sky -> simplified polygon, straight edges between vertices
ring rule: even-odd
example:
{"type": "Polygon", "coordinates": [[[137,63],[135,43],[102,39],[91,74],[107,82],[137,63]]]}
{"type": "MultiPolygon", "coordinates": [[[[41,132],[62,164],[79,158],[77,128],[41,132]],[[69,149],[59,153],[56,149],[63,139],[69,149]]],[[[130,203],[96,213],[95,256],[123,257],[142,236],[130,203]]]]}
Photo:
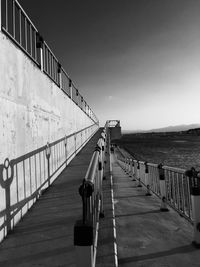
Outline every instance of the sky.
{"type": "Polygon", "coordinates": [[[121,121],[122,130],[148,130],[173,125],[200,123],[200,8],[200,0],[194,0],[56,0],[18,0],[32,21],[63,66],[87,102],[100,120],[100,124],[104,126],[105,120],[116,119],[121,121]]]}

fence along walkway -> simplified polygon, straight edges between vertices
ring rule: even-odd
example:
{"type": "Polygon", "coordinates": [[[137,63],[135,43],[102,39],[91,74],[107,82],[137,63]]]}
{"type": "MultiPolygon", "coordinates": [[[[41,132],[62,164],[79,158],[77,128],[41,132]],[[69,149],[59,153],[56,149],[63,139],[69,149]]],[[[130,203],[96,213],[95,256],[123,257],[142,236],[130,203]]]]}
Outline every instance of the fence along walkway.
{"type": "Polygon", "coordinates": [[[145,267],[156,266],[162,267],[181,266],[199,266],[200,258],[199,250],[194,247],[191,243],[193,239],[193,228],[191,223],[182,217],[174,210],[170,208],[170,212],[160,212],[160,200],[156,195],[146,196],[146,187],[138,187],[138,180],[133,181],[133,177],[129,177],[129,173],[124,171],[118,163],[116,158],[113,154],[111,157],[113,173],[116,225],[119,266],[141,266],[145,267]]]}
{"type": "Polygon", "coordinates": [[[25,267],[34,266],[60,266],[75,266],[75,255],[73,241],[73,231],[74,223],[81,214],[82,211],[81,200],[78,189],[86,172],[93,152],[102,130],[99,130],[75,158],[70,163],[57,179],[39,199],[29,212],[0,245],[0,266],[27,266],[25,267]]]}

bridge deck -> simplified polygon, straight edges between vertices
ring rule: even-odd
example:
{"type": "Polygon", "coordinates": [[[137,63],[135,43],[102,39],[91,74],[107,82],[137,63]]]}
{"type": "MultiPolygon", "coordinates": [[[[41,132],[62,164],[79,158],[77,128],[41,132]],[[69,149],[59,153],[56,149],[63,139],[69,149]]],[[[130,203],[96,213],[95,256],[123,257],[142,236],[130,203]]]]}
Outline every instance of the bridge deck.
{"type": "Polygon", "coordinates": [[[75,221],[81,216],[81,199],[78,193],[78,188],[86,172],[93,152],[96,144],[100,136],[100,130],[93,137],[82,150],[70,163],[48,190],[40,198],[22,220],[0,245],[0,266],[22,266],[26,267],[33,266],[60,266],[75,266],[75,256],[73,242],[73,228],[75,221]]]}
{"type": "Polygon", "coordinates": [[[118,255],[119,266],[162,267],[181,266],[185,267],[192,266],[200,266],[200,251],[191,245],[193,229],[191,224],[181,217],[172,209],[168,212],[161,213],[159,209],[160,207],[160,200],[155,196],[145,196],[145,189],[137,187],[137,182],[133,182],[131,178],[123,171],[116,161],[115,157],[112,155],[111,159],[113,171],[116,224],[117,237],[118,255]]]}

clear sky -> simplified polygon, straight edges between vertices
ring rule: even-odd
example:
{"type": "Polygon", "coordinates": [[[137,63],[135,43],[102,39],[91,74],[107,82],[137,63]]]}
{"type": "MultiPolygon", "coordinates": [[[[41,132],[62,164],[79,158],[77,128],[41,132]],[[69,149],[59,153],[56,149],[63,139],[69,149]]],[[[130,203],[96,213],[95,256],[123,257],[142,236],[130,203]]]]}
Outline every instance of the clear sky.
{"type": "Polygon", "coordinates": [[[99,119],[102,125],[108,119],[120,119],[123,130],[149,129],[181,124],[200,123],[200,0],[194,0],[68,0],[19,0],[27,13],[76,85],[99,119]]]}

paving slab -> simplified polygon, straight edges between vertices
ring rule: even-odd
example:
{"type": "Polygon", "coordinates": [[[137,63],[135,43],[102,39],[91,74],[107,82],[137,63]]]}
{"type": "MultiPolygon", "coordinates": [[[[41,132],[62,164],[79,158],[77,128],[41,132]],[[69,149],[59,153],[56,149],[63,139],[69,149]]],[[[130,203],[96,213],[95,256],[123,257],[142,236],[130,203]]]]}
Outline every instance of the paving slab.
{"type": "Polygon", "coordinates": [[[200,266],[200,250],[195,248],[191,243],[193,239],[193,226],[185,219],[172,209],[168,212],[160,212],[160,199],[154,195],[145,197],[146,189],[137,187],[137,182],[134,182],[121,168],[118,164],[116,158],[112,154],[111,158],[113,171],[114,187],[114,195],[116,222],[118,257],[119,266],[154,267],[171,267],[180,266],[185,267],[196,266],[200,266]]]}
{"type": "Polygon", "coordinates": [[[103,180],[103,198],[104,214],[104,218],[101,218],[99,222],[99,230],[97,250],[96,267],[115,267],[115,257],[114,242],[116,241],[114,236],[113,227],[113,201],[111,192],[112,188],[112,184],[110,172],[110,163],[109,146],[107,146],[106,162],[105,171],[105,180],[103,180]]]}
{"type": "Polygon", "coordinates": [[[5,239],[0,245],[0,266],[9,267],[28,267],[37,266],[54,267],[75,266],[75,254],[73,242],[73,229],[75,221],[81,216],[82,207],[81,203],[81,199],[78,193],[78,188],[82,181],[86,173],[93,152],[102,130],[99,130],[59,176],[56,180],[45,192],[9,235],[5,239]]]}

